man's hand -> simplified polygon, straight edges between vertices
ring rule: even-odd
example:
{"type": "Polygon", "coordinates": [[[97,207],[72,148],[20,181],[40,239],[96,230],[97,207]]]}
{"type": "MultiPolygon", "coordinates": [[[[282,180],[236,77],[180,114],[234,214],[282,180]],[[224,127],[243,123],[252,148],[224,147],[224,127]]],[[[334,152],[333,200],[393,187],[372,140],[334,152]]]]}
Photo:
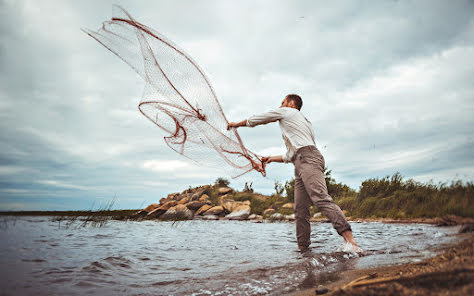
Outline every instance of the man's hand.
{"type": "Polygon", "coordinates": [[[283,162],[283,159],[281,155],[277,155],[279,156],[270,156],[262,157],[262,161],[265,165],[270,163],[273,162],[283,162]]]}
{"type": "Polygon", "coordinates": [[[240,122],[229,122],[227,126],[227,130],[230,130],[232,128],[237,128],[242,126],[246,126],[247,122],[247,120],[244,120],[240,122]]]}
{"type": "Polygon", "coordinates": [[[235,128],[239,126],[238,123],[233,122],[229,122],[227,126],[227,130],[230,130],[231,128],[235,128]]]}

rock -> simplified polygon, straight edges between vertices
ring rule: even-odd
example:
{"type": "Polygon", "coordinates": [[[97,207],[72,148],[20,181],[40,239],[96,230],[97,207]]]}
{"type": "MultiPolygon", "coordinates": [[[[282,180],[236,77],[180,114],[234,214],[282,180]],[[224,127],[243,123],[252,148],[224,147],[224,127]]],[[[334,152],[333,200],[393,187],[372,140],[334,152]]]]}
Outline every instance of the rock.
{"type": "Polygon", "coordinates": [[[192,211],[188,209],[185,205],[179,204],[173,207],[172,207],[165,212],[161,217],[162,219],[179,220],[183,219],[185,220],[192,219],[193,215],[192,211]]]}
{"type": "Polygon", "coordinates": [[[236,202],[234,200],[228,199],[224,199],[220,201],[220,205],[223,206],[226,211],[230,213],[231,212],[234,210],[232,209],[236,207],[236,202]]]}
{"type": "Polygon", "coordinates": [[[151,204],[145,208],[144,207],[143,211],[148,212],[150,212],[155,209],[159,207],[159,205],[155,203],[154,203],[152,204],[151,204]]]}
{"type": "Polygon", "coordinates": [[[179,200],[178,204],[185,204],[189,202],[190,198],[189,197],[185,197],[183,198],[180,200],[179,200]]]}
{"type": "Polygon", "coordinates": [[[224,208],[221,206],[215,206],[211,208],[204,213],[204,215],[218,215],[224,212],[224,208]]]}
{"type": "Polygon", "coordinates": [[[163,214],[172,207],[176,206],[177,204],[178,203],[174,200],[173,200],[165,202],[163,205],[162,205],[152,211],[148,213],[147,217],[151,218],[155,218],[160,216],[163,214]]]}
{"type": "Polygon", "coordinates": [[[294,203],[287,203],[283,205],[282,208],[285,209],[292,209],[293,211],[294,207],[294,203]]]}
{"type": "Polygon", "coordinates": [[[218,190],[218,192],[220,195],[227,194],[233,192],[233,189],[229,187],[220,187],[218,190]]]}
{"type": "Polygon", "coordinates": [[[198,200],[203,194],[203,193],[211,186],[208,185],[200,187],[193,192],[191,196],[191,200],[198,200]]]}
{"type": "Polygon", "coordinates": [[[458,232],[459,233],[463,233],[474,232],[474,223],[470,223],[466,224],[463,224],[460,228],[458,232]]]}
{"type": "Polygon", "coordinates": [[[168,202],[167,198],[162,198],[159,200],[159,204],[161,205],[165,203],[167,200],[168,202]]]}
{"type": "Polygon", "coordinates": [[[212,208],[212,206],[207,204],[205,204],[195,212],[195,217],[196,215],[200,215],[202,214],[211,208],[212,208]]]}
{"type": "Polygon", "coordinates": [[[231,199],[229,194],[227,194],[225,195],[219,196],[218,199],[218,205],[222,205],[224,201],[232,200],[233,202],[233,199],[231,199]]]}
{"type": "Polygon", "coordinates": [[[285,218],[286,219],[290,221],[295,221],[295,214],[290,214],[292,215],[286,215],[285,218]]]}
{"type": "Polygon", "coordinates": [[[320,295],[325,294],[329,291],[327,288],[323,287],[318,287],[316,290],[316,295],[320,295]]]}
{"type": "Polygon", "coordinates": [[[231,220],[245,220],[249,217],[251,210],[250,206],[246,205],[241,205],[237,207],[231,213],[225,216],[226,219],[231,220]]]}
{"type": "Polygon", "coordinates": [[[206,215],[202,217],[202,220],[218,220],[219,218],[218,216],[214,215],[206,215]]]}
{"type": "Polygon", "coordinates": [[[202,201],[210,201],[210,199],[208,195],[206,194],[204,194],[197,200],[202,201]]]}
{"type": "Polygon", "coordinates": [[[323,215],[322,214],[321,212],[318,212],[314,214],[313,217],[314,218],[319,218],[323,215]]]}
{"type": "Polygon", "coordinates": [[[275,209],[271,208],[269,208],[263,211],[263,215],[270,215],[274,213],[275,213],[275,209]]]}
{"type": "Polygon", "coordinates": [[[180,193],[176,192],[178,193],[174,193],[168,194],[167,199],[170,200],[176,200],[177,198],[178,196],[179,198],[180,193]]]}
{"type": "Polygon", "coordinates": [[[285,219],[285,216],[283,214],[277,213],[272,214],[269,218],[272,220],[281,220],[285,219]]]}
{"type": "Polygon", "coordinates": [[[249,215],[248,219],[252,220],[256,218],[257,215],[256,214],[252,214],[250,215],[249,215]]]}
{"type": "Polygon", "coordinates": [[[192,201],[184,205],[188,206],[187,207],[187,208],[193,211],[197,211],[199,209],[204,205],[207,203],[200,201],[195,200],[197,201],[192,201]]]}
{"type": "Polygon", "coordinates": [[[183,193],[175,198],[177,199],[175,200],[180,201],[184,199],[187,199],[188,202],[191,198],[192,194],[192,193],[185,192],[187,193],[183,193]]]}

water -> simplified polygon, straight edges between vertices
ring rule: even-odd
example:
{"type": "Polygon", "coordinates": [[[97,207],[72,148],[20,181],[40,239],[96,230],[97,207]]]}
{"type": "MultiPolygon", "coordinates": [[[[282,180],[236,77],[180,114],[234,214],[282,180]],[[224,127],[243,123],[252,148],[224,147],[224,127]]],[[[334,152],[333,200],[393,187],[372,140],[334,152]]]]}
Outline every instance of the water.
{"type": "Polygon", "coordinates": [[[365,255],[360,257],[342,250],[342,239],[328,223],[312,223],[312,251],[304,254],[297,252],[294,223],[257,223],[250,221],[207,221],[195,220],[176,223],[152,221],[131,222],[119,221],[109,221],[105,227],[64,227],[64,220],[60,226],[49,217],[0,217],[0,288],[7,295],[85,295],[89,294],[112,295],[279,295],[333,281],[344,270],[418,261],[435,255],[435,248],[441,245],[456,242],[457,227],[440,228],[429,225],[413,224],[352,223],[354,235],[365,255]]]}

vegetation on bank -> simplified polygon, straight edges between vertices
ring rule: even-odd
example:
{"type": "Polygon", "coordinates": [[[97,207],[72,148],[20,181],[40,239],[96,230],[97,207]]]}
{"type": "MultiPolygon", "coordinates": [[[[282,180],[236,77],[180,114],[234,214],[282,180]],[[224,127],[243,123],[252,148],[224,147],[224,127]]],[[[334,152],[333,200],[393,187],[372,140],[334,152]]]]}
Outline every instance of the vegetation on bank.
{"type": "MultiPolygon", "coordinates": [[[[418,182],[411,179],[404,180],[401,174],[397,172],[393,175],[380,178],[374,178],[363,181],[358,191],[354,190],[345,184],[339,183],[331,176],[331,171],[326,169],[325,176],[329,193],[342,210],[346,211],[346,215],[355,218],[424,218],[441,217],[447,215],[453,215],[465,217],[474,217],[474,184],[470,182],[454,181],[449,184],[444,183],[436,184],[418,182]]],[[[293,212],[289,209],[283,209],[282,205],[289,202],[294,202],[294,184],[296,180],[292,179],[283,183],[275,181],[275,192],[269,196],[262,195],[254,192],[247,184],[243,191],[231,193],[227,196],[237,201],[250,200],[253,213],[261,215],[265,209],[272,208],[278,213],[287,215],[293,212]]],[[[230,185],[227,180],[219,178],[214,186],[208,189],[207,193],[215,203],[218,197],[215,187],[230,185]]],[[[319,211],[316,206],[311,206],[311,215],[319,211]]]]}

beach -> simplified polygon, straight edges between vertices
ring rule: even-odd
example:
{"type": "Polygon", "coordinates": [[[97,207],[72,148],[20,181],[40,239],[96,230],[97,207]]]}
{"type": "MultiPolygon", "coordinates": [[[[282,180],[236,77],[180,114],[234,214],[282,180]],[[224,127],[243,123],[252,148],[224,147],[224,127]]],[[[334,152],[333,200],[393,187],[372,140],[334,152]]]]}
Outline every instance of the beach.
{"type": "Polygon", "coordinates": [[[287,295],[301,296],[317,295],[327,289],[328,291],[325,295],[337,296],[342,295],[457,295],[474,295],[474,234],[459,234],[463,240],[452,246],[440,246],[441,254],[417,263],[409,263],[398,265],[356,270],[350,270],[342,272],[339,279],[321,286],[287,295]]]}

